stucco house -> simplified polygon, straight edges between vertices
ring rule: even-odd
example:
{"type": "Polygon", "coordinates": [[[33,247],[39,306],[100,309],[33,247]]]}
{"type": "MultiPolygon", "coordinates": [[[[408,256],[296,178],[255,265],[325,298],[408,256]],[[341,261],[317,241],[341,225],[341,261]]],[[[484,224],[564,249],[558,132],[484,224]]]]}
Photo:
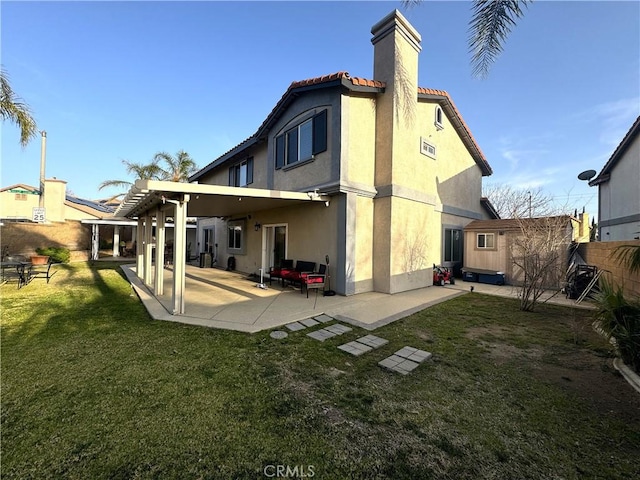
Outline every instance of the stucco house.
{"type": "MultiPolygon", "coordinates": [[[[112,216],[115,209],[105,205],[68,194],[66,190],[67,181],[55,179],[44,179],[44,206],[47,218],[40,221],[61,222],[69,220],[80,220],[89,218],[98,219],[112,216]]],[[[26,184],[16,184],[0,189],[0,219],[8,221],[33,221],[33,209],[40,206],[40,189],[26,184]]]]}
{"type": "MultiPolygon", "coordinates": [[[[67,182],[60,179],[44,179],[43,202],[45,210],[44,217],[34,219],[34,209],[39,208],[41,192],[39,188],[26,184],[16,184],[0,189],[0,218],[2,230],[2,245],[15,254],[32,253],[36,247],[50,245],[68,246],[72,249],[72,259],[86,260],[78,251],[92,250],[88,258],[98,258],[100,244],[107,245],[114,257],[120,256],[124,249],[121,242],[130,247],[135,238],[136,222],[125,218],[114,218],[115,207],[101,202],[78,197],[67,192],[67,182]]],[[[195,236],[195,219],[187,224],[187,256],[191,258],[196,255],[195,236]]],[[[169,221],[167,240],[171,241],[173,234],[172,225],[169,221]]]]}
{"type": "Polygon", "coordinates": [[[600,241],[618,241],[640,239],[640,117],[638,117],[597,176],[590,181],[589,185],[598,187],[598,232],[600,241]]]}
{"type": "MultiPolygon", "coordinates": [[[[236,271],[258,274],[286,258],[324,264],[327,256],[330,260],[331,289],[344,296],[371,291],[394,293],[431,285],[433,264],[452,264],[461,260],[463,229],[470,221],[493,217],[485,199],[481,199],[482,178],[493,171],[447,92],[418,86],[418,64],[421,36],[397,10],[372,27],[374,51],[372,79],[353,77],[345,71],[292,83],[254,134],[192,176],[189,184],[172,185],[167,182],[140,181],[129,191],[116,215],[138,218],[142,242],[146,224],[163,215],[173,215],[177,225],[185,214],[199,217],[198,251],[212,253],[219,266],[227,266],[229,257],[233,257],[236,271]]],[[[138,259],[138,275],[150,284],[150,259],[138,259]]],[[[178,271],[174,273],[174,292],[182,292],[178,271]]],[[[161,291],[161,268],[156,273],[156,294],[161,291]]],[[[181,313],[180,300],[174,300],[175,312],[181,313]]]]}
{"type": "Polygon", "coordinates": [[[324,263],[325,255],[330,256],[335,290],[345,295],[374,291],[393,293],[430,284],[433,264],[453,264],[461,248],[463,227],[474,219],[491,218],[480,198],[482,177],[491,174],[491,168],[447,92],[418,87],[418,60],[421,37],[401,14],[395,10],[372,28],[374,51],[374,80],[352,77],[345,72],[293,82],[255,134],[193,175],[190,180],[198,183],[303,192],[317,192],[330,198],[328,207],[323,204],[265,211],[255,214],[249,211],[219,221],[200,219],[200,246],[212,252],[223,266],[232,254],[238,270],[248,272],[275,265],[284,258],[324,263]]]}

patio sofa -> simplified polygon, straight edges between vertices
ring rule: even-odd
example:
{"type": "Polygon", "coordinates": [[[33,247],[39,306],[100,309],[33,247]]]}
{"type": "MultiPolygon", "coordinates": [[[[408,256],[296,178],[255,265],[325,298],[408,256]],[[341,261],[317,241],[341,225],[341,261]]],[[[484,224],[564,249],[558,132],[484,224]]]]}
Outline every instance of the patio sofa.
{"type": "Polygon", "coordinates": [[[287,281],[299,285],[301,288],[301,292],[307,284],[305,280],[308,276],[315,273],[316,263],[307,261],[298,260],[293,268],[293,260],[283,260],[280,267],[272,267],[269,272],[270,276],[270,285],[273,278],[277,278],[281,279],[283,287],[287,281]]]}

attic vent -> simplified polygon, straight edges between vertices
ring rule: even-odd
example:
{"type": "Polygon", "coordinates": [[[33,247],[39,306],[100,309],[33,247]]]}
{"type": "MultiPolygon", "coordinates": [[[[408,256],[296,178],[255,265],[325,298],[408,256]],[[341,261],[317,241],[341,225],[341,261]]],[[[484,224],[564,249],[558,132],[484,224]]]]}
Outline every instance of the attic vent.
{"type": "Polygon", "coordinates": [[[421,137],[421,143],[420,150],[422,154],[430,157],[434,159],[436,159],[436,147],[432,144],[427,141],[424,137],[421,137]]]}

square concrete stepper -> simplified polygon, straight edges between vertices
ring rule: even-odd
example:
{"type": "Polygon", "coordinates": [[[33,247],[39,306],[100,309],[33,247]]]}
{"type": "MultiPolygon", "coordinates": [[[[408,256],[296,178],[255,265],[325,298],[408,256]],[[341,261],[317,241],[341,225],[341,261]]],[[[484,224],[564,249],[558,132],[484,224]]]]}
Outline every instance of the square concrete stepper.
{"type": "Polygon", "coordinates": [[[338,346],[338,350],[339,349],[348,353],[355,356],[359,356],[367,352],[372,350],[372,348],[356,341],[352,341],[342,345],[338,346]]]}
{"type": "Polygon", "coordinates": [[[322,341],[337,335],[341,335],[352,330],[352,329],[341,324],[334,324],[324,328],[307,334],[307,335],[317,340],[322,341]]]}
{"type": "Polygon", "coordinates": [[[356,339],[356,341],[372,348],[378,348],[389,343],[389,341],[380,337],[370,334],[363,337],[356,339]]]}
{"type": "Polygon", "coordinates": [[[298,322],[292,322],[294,323],[287,324],[286,327],[291,331],[297,331],[302,330],[306,328],[302,323],[298,322]]]}
{"type": "Polygon", "coordinates": [[[409,373],[419,366],[419,364],[431,358],[432,354],[431,353],[407,346],[396,352],[392,355],[384,359],[378,363],[381,366],[395,372],[405,375],[409,373]]]}
{"type": "Polygon", "coordinates": [[[418,363],[421,363],[428,360],[432,357],[432,353],[417,349],[413,347],[406,346],[400,350],[394,353],[398,356],[418,363]]]}

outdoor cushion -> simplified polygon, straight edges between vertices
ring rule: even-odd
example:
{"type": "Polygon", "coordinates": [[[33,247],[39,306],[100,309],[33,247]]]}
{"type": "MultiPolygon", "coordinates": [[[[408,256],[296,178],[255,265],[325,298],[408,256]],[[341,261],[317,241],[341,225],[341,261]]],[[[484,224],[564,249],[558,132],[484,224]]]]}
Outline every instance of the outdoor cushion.
{"type": "Polygon", "coordinates": [[[304,280],[306,284],[319,283],[324,283],[325,279],[324,275],[309,275],[304,278],[304,280]]]}

